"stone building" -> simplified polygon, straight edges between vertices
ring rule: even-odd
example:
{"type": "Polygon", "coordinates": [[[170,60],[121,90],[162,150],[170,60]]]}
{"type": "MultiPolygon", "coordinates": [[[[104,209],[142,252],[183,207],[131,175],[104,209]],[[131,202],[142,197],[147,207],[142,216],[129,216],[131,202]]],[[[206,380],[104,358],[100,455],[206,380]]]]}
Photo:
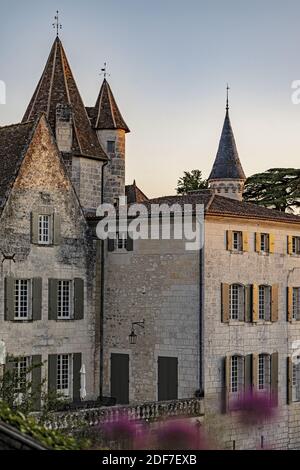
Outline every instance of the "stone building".
{"type": "MultiPolygon", "coordinates": [[[[297,448],[300,444],[299,408],[300,394],[300,369],[296,361],[300,314],[300,218],[241,201],[245,179],[230,121],[228,104],[218,151],[209,180],[210,189],[186,195],[149,199],[135,183],[125,187],[125,139],[129,130],[121,114],[107,80],[103,82],[95,106],[86,108],[81,98],[60,39],[56,38],[43,73],[26,112],[22,123],[0,128],[0,199],[1,211],[0,242],[3,258],[0,275],[0,337],[5,343],[9,354],[23,358],[18,367],[45,361],[45,366],[34,370],[32,380],[35,387],[46,377],[49,388],[77,401],[80,397],[80,369],[85,364],[87,398],[112,397],[119,404],[197,399],[204,402],[206,423],[219,426],[222,445],[227,448],[245,449],[272,445],[278,448],[297,448]],[[204,245],[186,250],[187,239],[134,239],[117,234],[117,238],[103,242],[96,237],[95,229],[99,221],[95,211],[102,202],[118,205],[118,198],[127,194],[129,207],[136,202],[149,211],[153,204],[164,204],[166,208],[201,205],[204,209],[204,245]],[[240,425],[233,405],[246,389],[270,394],[278,412],[275,421],[246,429],[240,425]]],[[[170,224],[175,231],[175,218],[170,215],[170,224]]]]}

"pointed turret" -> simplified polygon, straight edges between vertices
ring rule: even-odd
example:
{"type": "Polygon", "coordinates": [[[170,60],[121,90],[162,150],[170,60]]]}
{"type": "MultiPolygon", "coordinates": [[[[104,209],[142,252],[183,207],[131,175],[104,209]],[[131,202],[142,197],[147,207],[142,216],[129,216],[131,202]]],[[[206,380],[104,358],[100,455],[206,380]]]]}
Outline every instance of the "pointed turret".
{"type": "Polygon", "coordinates": [[[72,152],[73,154],[107,160],[107,156],[101,147],[97,138],[96,134],[91,127],[87,113],[75,81],[60,38],[56,37],[43,73],[25,114],[22,122],[34,119],[38,114],[45,113],[57,139],[58,146],[62,152],[72,152]]]}
{"type": "Polygon", "coordinates": [[[242,200],[243,189],[246,178],[240,161],[234,136],[230,120],[229,114],[228,95],[227,97],[226,114],[217,154],[209,179],[210,188],[216,193],[228,197],[235,199],[242,200]]]}
{"type": "Polygon", "coordinates": [[[130,131],[121,114],[109,84],[105,77],[94,108],[88,108],[89,117],[93,128],[95,128],[99,139],[109,158],[109,164],[105,167],[104,178],[104,201],[108,203],[114,203],[121,196],[125,196],[125,158],[126,136],[130,131]]]}

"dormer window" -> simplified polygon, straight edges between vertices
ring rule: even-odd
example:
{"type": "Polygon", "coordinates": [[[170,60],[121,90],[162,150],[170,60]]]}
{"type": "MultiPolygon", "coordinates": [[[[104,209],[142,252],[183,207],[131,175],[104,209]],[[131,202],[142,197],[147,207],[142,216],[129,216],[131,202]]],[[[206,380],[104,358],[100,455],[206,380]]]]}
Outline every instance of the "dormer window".
{"type": "Polygon", "coordinates": [[[110,153],[115,153],[115,141],[107,141],[107,152],[110,153]]]}

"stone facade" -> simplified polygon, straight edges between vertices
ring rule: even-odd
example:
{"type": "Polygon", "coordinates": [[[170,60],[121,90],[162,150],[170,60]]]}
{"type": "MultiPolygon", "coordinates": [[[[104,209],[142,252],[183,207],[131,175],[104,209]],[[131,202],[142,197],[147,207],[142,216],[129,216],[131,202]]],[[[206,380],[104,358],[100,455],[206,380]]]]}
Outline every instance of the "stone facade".
{"type": "Polygon", "coordinates": [[[245,182],[244,180],[225,180],[219,179],[221,180],[210,180],[209,184],[211,189],[213,193],[226,197],[237,200],[242,201],[245,182]]]}

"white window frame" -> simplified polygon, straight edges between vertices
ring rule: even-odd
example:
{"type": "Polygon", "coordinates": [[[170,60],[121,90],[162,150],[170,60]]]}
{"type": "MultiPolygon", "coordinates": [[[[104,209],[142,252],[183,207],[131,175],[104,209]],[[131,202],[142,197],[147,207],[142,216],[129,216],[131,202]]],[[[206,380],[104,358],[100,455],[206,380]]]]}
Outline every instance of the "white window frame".
{"type": "Polygon", "coordinates": [[[73,354],[58,354],[57,357],[56,385],[57,394],[63,398],[72,398],[73,394],[73,354]],[[65,369],[67,363],[67,374],[65,369]],[[68,376],[66,380],[66,375],[68,376]]]}
{"type": "Polygon", "coordinates": [[[48,214],[39,214],[38,217],[38,244],[41,245],[51,245],[53,242],[53,216],[52,216],[48,214]]]}
{"type": "Polygon", "coordinates": [[[126,250],[127,252],[128,235],[125,233],[117,233],[117,236],[115,242],[115,247],[117,251],[120,250],[126,250]]]}
{"type": "Polygon", "coordinates": [[[271,286],[265,285],[260,285],[259,288],[259,321],[263,321],[270,322],[271,320],[272,298],[272,290],[271,286]]]}
{"type": "Polygon", "coordinates": [[[268,233],[261,233],[260,236],[260,251],[263,253],[269,253],[270,249],[270,237],[268,233]]]}
{"type": "Polygon", "coordinates": [[[244,392],[245,374],[245,364],[244,357],[239,355],[234,355],[230,357],[230,393],[232,398],[240,398],[244,392]]]}
{"type": "Polygon", "coordinates": [[[292,253],[295,255],[300,255],[300,237],[297,236],[293,236],[292,239],[292,253]]]}
{"type": "Polygon", "coordinates": [[[293,316],[293,320],[298,321],[300,320],[300,287],[293,287],[293,302],[292,306],[293,316]]]}
{"type": "Polygon", "coordinates": [[[241,321],[241,322],[245,321],[245,287],[240,284],[231,284],[229,287],[229,313],[231,321],[241,321]]]}
{"type": "Polygon", "coordinates": [[[295,402],[299,402],[300,400],[300,356],[297,357],[297,362],[294,362],[292,365],[292,401],[295,402]]]}
{"type": "Polygon", "coordinates": [[[14,283],[14,320],[22,322],[23,321],[27,321],[32,319],[32,283],[31,279],[16,279],[14,283]],[[24,295],[25,294],[21,292],[24,288],[24,283],[28,284],[27,285],[26,304],[26,315],[22,314],[24,313],[25,302],[24,295]],[[22,298],[23,295],[23,300],[22,298]]]}
{"type": "Polygon", "coordinates": [[[268,354],[261,353],[263,354],[259,354],[258,359],[258,374],[257,383],[258,391],[261,392],[270,392],[271,386],[271,356],[268,354]]]}
{"type": "Polygon", "coordinates": [[[232,234],[232,250],[236,252],[242,252],[243,250],[243,232],[239,231],[233,231],[232,234]]]}
{"type": "Polygon", "coordinates": [[[57,319],[62,321],[67,320],[74,320],[74,281],[67,279],[59,279],[57,289],[57,319]],[[64,300],[63,296],[68,292],[68,301],[69,299],[68,308],[68,313],[66,314],[64,310],[64,300]],[[63,289],[67,286],[66,290],[63,289]]]}
{"type": "Polygon", "coordinates": [[[31,382],[32,378],[32,373],[27,371],[31,367],[32,360],[31,356],[25,356],[17,358],[13,362],[13,367],[16,386],[14,391],[17,396],[16,399],[16,405],[21,403],[23,399],[23,393],[22,391],[23,383],[26,387],[26,383],[31,382]],[[25,376],[24,371],[26,371],[26,375],[25,376]]]}

